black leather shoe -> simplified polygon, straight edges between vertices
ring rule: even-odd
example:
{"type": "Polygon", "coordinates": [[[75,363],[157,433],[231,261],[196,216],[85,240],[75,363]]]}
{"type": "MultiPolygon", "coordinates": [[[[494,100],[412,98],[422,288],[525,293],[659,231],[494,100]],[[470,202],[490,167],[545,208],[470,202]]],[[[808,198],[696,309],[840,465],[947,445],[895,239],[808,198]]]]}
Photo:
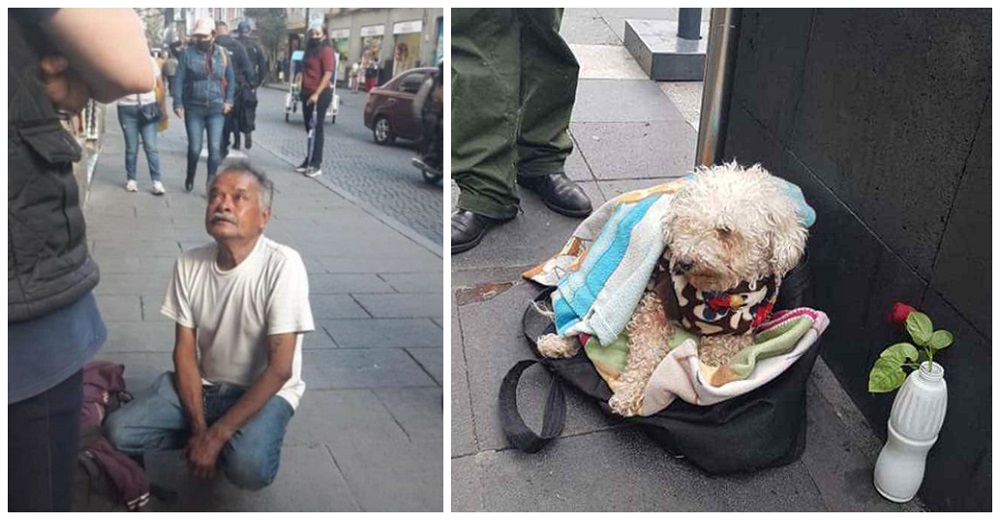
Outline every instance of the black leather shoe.
{"type": "Polygon", "coordinates": [[[188,175],[186,176],[185,185],[185,190],[190,193],[193,189],[194,185],[194,175],[188,175]]]}
{"type": "Polygon", "coordinates": [[[451,250],[452,254],[460,253],[471,249],[477,246],[490,229],[506,221],[504,220],[494,219],[466,210],[458,210],[451,216],[451,250]]]}
{"type": "Polygon", "coordinates": [[[251,133],[246,133],[244,134],[245,138],[244,140],[245,142],[245,147],[248,151],[249,150],[251,149],[252,145],[251,133]]]}
{"type": "Polygon", "coordinates": [[[585,217],[591,213],[593,209],[590,199],[579,185],[570,179],[563,172],[539,177],[518,177],[518,184],[538,194],[547,207],[561,214],[572,217],[585,217]]]}

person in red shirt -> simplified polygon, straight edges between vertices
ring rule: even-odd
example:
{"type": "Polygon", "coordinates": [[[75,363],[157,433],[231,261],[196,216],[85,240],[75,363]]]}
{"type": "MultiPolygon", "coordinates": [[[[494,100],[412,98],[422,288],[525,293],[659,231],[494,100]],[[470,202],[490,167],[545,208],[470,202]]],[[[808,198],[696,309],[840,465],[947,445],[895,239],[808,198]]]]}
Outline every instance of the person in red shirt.
{"type": "Polygon", "coordinates": [[[300,96],[303,103],[303,113],[305,125],[308,133],[313,112],[318,111],[312,151],[296,170],[310,177],[316,177],[322,174],[321,168],[323,156],[324,134],[324,117],[333,99],[332,85],[335,80],[336,59],[334,51],[328,43],[322,23],[316,22],[311,25],[307,33],[307,45],[302,63],[300,96]]]}

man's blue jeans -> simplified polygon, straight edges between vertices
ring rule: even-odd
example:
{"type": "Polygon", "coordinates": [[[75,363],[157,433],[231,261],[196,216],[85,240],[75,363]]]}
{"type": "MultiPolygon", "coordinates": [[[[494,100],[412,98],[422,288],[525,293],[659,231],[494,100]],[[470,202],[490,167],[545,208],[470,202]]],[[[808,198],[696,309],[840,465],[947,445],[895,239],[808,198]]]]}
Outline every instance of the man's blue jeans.
{"type": "MultiPolygon", "coordinates": [[[[119,121],[124,134],[126,147],[125,160],[127,180],[136,180],[137,158],[140,133],[142,138],[142,142],[150,172],[151,180],[160,181],[161,177],[157,144],[158,122],[141,124],[139,114],[139,105],[118,105],[117,109],[119,121]]],[[[169,117],[166,113],[161,117],[169,117]]]]}
{"type": "MultiPolygon", "coordinates": [[[[152,395],[138,399],[122,407],[107,418],[105,427],[108,438],[118,450],[132,456],[142,456],[145,452],[180,449],[185,447],[190,437],[190,423],[183,409],[174,384],[174,372],[166,372],[154,382],[152,395]]],[[[265,406],[236,432],[221,451],[217,466],[235,486],[249,490],[259,490],[272,483],[279,469],[281,447],[288,423],[294,413],[290,404],[282,397],[274,396],[265,406]]],[[[220,419],[242,396],[246,389],[226,384],[202,387],[204,412],[208,426],[220,419]]]]}
{"type": "Polygon", "coordinates": [[[208,141],[208,169],[207,184],[212,181],[222,160],[222,141],[225,119],[221,106],[216,109],[205,107],[190,107],[184,106],[184,113],[185,126],[188,140],[186,181],[193,182],[195,176],[204,138],[207,129],[208,141]]]}

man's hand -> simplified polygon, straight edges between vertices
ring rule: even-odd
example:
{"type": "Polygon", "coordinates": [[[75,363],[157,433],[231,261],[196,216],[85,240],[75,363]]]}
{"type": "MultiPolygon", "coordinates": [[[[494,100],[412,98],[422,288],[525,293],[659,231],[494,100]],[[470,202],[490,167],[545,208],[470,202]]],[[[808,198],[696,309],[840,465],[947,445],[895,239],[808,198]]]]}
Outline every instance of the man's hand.
{"type": "Polygon", "coordinates": [[[208,479],[214,475],[216,465],[222,449],[228,441],[229,436],[219,429],[215,428],[210,428],[196,433],[189,439],[185,454],[188,464],[194,475],[199,478],[208,479]]]}
{"type": "Polygon", "coordinates": [[[229,114],[232,108],[232,105],[228,103],[224,103],[223,106],[223,114],[229,114]]]}
{"type": "Polygon", "coordinates": [[[174,109],[174,113],[180,118],[183,119],[184,115],[184,110],[182,107],[178,107],[174,109]]]}
{"type": "Polygon", "coordinates": [[[60,110],[75,114],[82,111],[91,97],[89,88],[75,71],[70,69],[68,58],[61,56],[53,55],[44,57],[40,61],[40,78],[44,86],[45,92],[55,107],[60,110]]]}

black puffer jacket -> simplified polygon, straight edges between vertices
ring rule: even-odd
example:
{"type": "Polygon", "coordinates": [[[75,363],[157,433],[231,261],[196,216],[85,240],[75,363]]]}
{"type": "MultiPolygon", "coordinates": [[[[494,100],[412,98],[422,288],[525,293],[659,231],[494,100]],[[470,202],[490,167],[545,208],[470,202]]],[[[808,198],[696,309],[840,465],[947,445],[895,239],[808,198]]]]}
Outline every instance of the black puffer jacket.
{"type": "Polygon", "coordinates": [[[40,317],[74,302],[94,288],[99,280],[98,268],[89,255],[86,244],[85,223],[79,199],[79,189],[73,174],[72,163],[80,159],[81,151],[74,138],[61,126],[57,112],[45,94],[39,76],[40,42],[34,41],[37,28],[27,28],[9,11],[8,118],[9,179],[8,190],[8,323],[18,322],[40,317]]]}

